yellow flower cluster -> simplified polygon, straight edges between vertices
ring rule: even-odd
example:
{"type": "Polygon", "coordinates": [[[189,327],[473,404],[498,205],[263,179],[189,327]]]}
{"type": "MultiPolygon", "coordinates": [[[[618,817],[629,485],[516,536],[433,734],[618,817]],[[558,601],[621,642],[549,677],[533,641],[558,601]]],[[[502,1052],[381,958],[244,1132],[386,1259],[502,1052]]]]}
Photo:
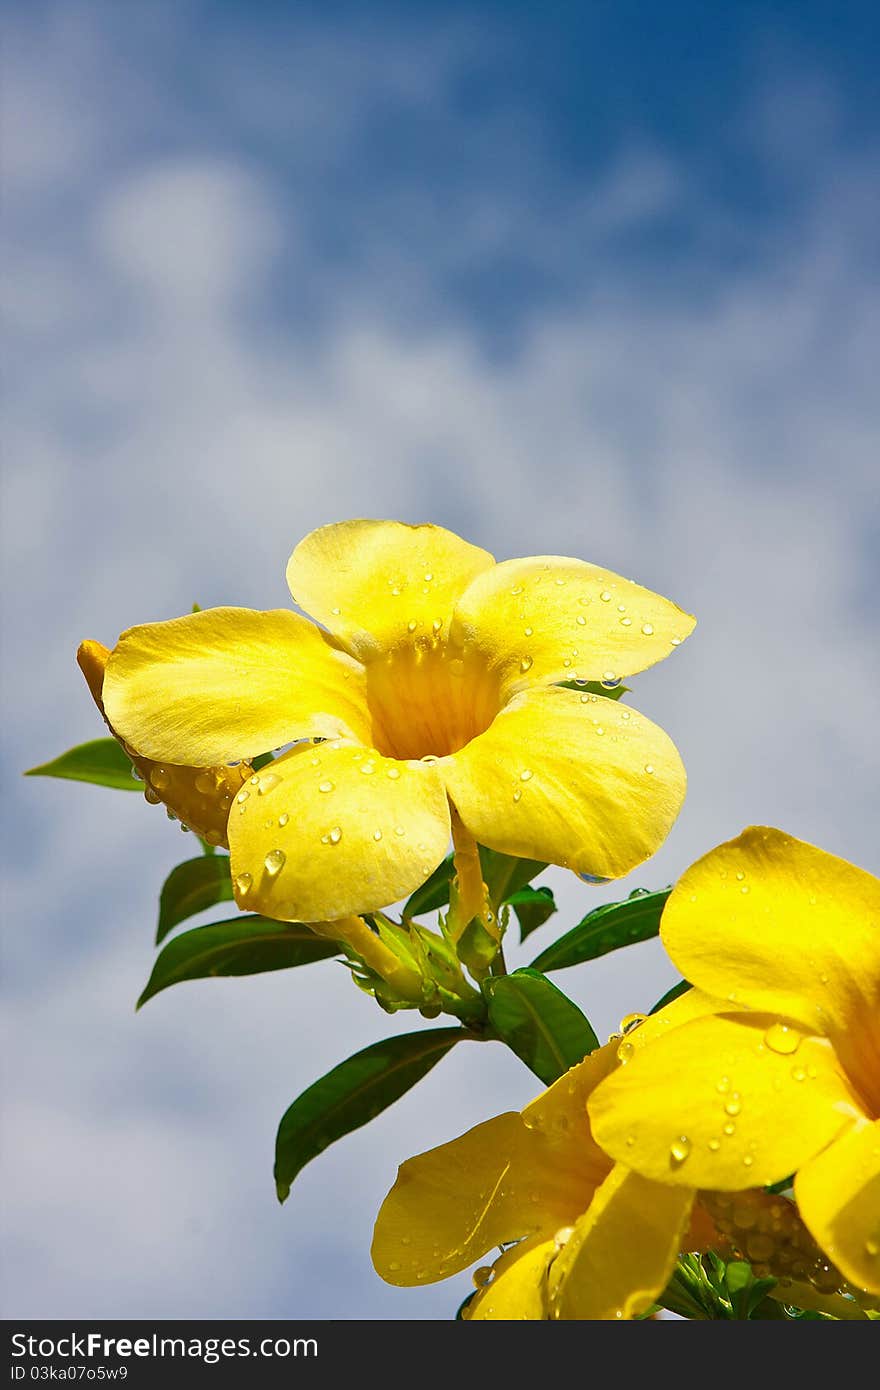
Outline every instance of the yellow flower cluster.
{"type": "MultiPolygon", "coordinates": [[[[493,951],[501,933],[482,877],[478,847],[604,880],[622,876],[651,855],[665,839],[685,797],[685,770],[669,737],[640,713],[599,693],[669,655],[691,632],[694,620],[660,595],[580,560],[550,556],[503,562],[439,527],[356,520],[315,530],[295,548],[286,570],[290,593],[304,611],[220,608],[132,628],[110,650],[83,642],[78,659],[97,705],[144,779],[146,794],[229,854],[238,907],[330,935],[391,991],[382,1002],[426,1004],[427,960],[440,961],[450,1010],[469,1023],[482,999],[463,978],[462,963],[479,982],[465,934],[478,924],[493,951]],[[381,911],[420,888],[445,859],[452,838],[456,874],[443,932],[414,956],[407,921],[397,929],[381,911]],[[271,751],[273,761],[255,771],[253,760],[271,751]]],[[[500,1247],[500,1256],[477,1270],[470,1319],[623,1319],[645,1315],[662,1293],[682,1252],[717,1252],[775,1280],[779,1301],[851,1316],[880,1297],[880,883],[865,871],[773,829],[754,827],[701,859],[681,877],[663,912],[661,940],[691,988],[653,1016],[637,1018],[519,1113],[506,1113],[403,1165],[377,1219],[372,1258],[381,1276],[397,1285],[446,1279],[500,1247]]]]}

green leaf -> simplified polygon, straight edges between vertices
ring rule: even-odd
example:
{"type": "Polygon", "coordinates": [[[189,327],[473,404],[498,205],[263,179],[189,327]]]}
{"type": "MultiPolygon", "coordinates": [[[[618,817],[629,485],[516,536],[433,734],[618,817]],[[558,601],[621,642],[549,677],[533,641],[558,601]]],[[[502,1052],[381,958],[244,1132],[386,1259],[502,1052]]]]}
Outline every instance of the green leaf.
{"type": "Polygon", "coordinates": [[[486,982],[485,989],[488,996],[489,1021],[498,1037],[546,1084],[552,1083],[599,1045],[595,1033],[580,1009],[551,982],[532,969],[523,969],[506,976],[495,976],[486,982]]]}
{"type": "Polygon", "coordinates": [[[280,922],[258,916],[241,916],[194,929],[177,936],[165,946],[155,963],[151,976],[137,1003],[138,1008],[159,992],[182,981],[221,976],[242,976],[300,966],[339,954],[339,944],[316,935],[305,924],[280,922]]]}
{"type": "Polygon", "coordinates": [[[653,1006],[649,1012],[652,1015],[657,1013],[668,1004],[672,1002],[686,993],[692,988],[691,984],[685,980],[681,980],[667,991],[653,1006]]]}
{"type": "Polygon", "coordinates": [[[625,901],[601,906],[586,915],[581,922],[540,954],[532,963],[532,968],[541,971],[562,969],[596,958],[618,948],[658,936],[661,914],[672,889],[667,889],[656,891],[637,890],[625,901]]]}
{"type": "Polygon", "coordinates": [[[621,699],[624,694],[629,693],[631,688],[626,686],[621,683],[612,687],[607,687],[599,682],[583,682],[575,680],[570,680],[557,683],[565,688],[593,694],[616,701],[621,699]]]}
{"type": "Polygon", "coordinates": [[[408,919],[419,916],[444,907],[449,901],[450,882],[454,871],[454,863],[451,855],[433,871],[430,876],[410,897],[404,907],[403,916],[408,919]]]}
{"type": "Polygon", "coordinates": [[[332,1143],[372,1120],[418,1082],[464,1036],[459,1028],[445,1028],[400,1035],[375,1043],[352,1056],[314,1083],[294,1101],[281,1120],[276,1141],[275,1179],[279,1201],[285,1201],[295,1178],[304,1166],[332,1143]]]}
{"type": "Polygon", "coordinates": [[[143,791],[144,783],[132,776],[131,761],[117,741],[112,738],[103,738],[85,743],[71,749],[49,762],[26,771],[24,776],[45,776],[85,782],[130,791],[143,791]]]}
{"type": "Polygon", "coordinates": [[[525,940],[531,933],[546,922],[556,911],[556,906],[552,891],[549,887],[534,888],[527,886],[511,894],[506,901],[513,908],[519,922],[521,942],[525,940]]]}
{"type": "Polygon", "coordinates": [[[203,855],[177,865],[171,872],[161,889],[159,918],[155,944],[161,943],[172,928],[196,913],[233,898],[229,857],[225,855],[207,856],[203,855]]]}
{"type": "Polygon", "coordinates": [[[274,761],[274,755],[270,752],[265,752],[255,756],[251,761],[254,772],[258,771],[270,763],[274,761]]]}

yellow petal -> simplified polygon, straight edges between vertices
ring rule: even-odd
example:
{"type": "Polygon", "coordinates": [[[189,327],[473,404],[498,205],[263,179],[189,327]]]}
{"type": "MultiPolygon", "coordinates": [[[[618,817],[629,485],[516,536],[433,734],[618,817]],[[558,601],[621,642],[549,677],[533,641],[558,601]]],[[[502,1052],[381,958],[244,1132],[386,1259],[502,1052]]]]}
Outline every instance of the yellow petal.
{"type": "Polygon", "coordinates": [[[484,1122],[458,1138],[401,1164],[396,1182],[379,1211],[371,1253],[377,1272],[389,1283],[404,1285],[437,1281],[467,1267],[493,1247],[542,1230],[552,1230],[574,1219],[578,1209],[570,1203],[531,1202],[528,1184],[522,1181],[534,1166],[534,1156],[541,1151],[540,1139],[526,1129],[519,1114],[510,1112],[484,1122]]]}
{"type": "Polygon", "coordinates": [[[365,661],[380,651],[427,640],[432,643],[446,637],[454,603],[476,575],[495,564],[492,556],[442,527],[427,524],[414,526],[394,521],[354,520],[322,527],[304,538],[293,552],[287,567],[287,582],[295,602],[334,633],[345,648],[365,661]]]}
{"type": "Polygon", "coordinates": [[[724,1010],[726,1005],[715,997],[695,988],[691,988],[655,1013],[644,1017],[637,1026],[630,1029],[618,1046],[618,1053],[621,1061],[628,1061],[634,1053],[671,1030],[691,1021],[724,1010]]]}
{"type": "Polygon", "coordinates": [[[849,863],[770,827],[751,827],[736,839],[713,850],[684,873],[664,908],[660,935],[672,959],[685,976],[706,991],[738,1004],[801,1020],[814,1032],[838,1034],[880,1016],[880,881],[849,863]]]}
{"type": "Polygon", "coordinates": [[[829,1258],[855,1287],[880,1295],[880,1119],[853,1127],[802,1168],[795,1179],[795,1194],[803,1221],[829,1258]]]}
{"type": "Polygon", "coordinates": [[[612,1163],[592,1136],[587,1110],[587,1101],[594,1090],[618,1065],[617,1052],[618,1044],[615,1040],[596,1050],[562,1076],[522,1111],[524,1125],[543,1136],[547,1145],[547,1161],[557,1176],[568,1175],[568,1186],[582,1194],[582,1207],[588,1203],[592,1191],[604,1181],[612,1163]]]}
{"type": "Polygon", "coordinates": [[[647,1311],[668,1282],[686,1234],[694,1198],[694,1191],[655,1184],[617,1163],[585,1212],[550,1270],[550,1291],[553,1316],[567,1320],[629,1319],[647,1311]]]}
{"type": "Polygon", "coordinates": [[[163,804],[177,816],[180,821],[215,846],[227,846],[226,830],[230,805],[251,772],[250,766],[244,762],[238,766],[191,767],[161,764],[141,756],[131,745],[124,744],[106,719],[102,696],[105,669],[110,655],[109,650],[98,642],[87,640],[80,645],[77,659],[93,697],[110,731],[122,745],[145,780],[145,795],[149,801],[163,804]]]}
{"type": "Polygon", "coordinates": [[[192,765],[225,763],[253,756],[301,738],[351,736],[370,743],[370,725],[365,703],[363,670],[347,656],[335,650],[315,626],[292,612],[217,608],[164,622],[135,627],[123,633],[109,660],[104,685],[104,699],[109,720],[120,736],[154,760],[192,765]]]}
{"type": "Polygon", "coordinates": [[[631,1061],[598,1086],[588,1105],[595,1138],[610,1155],[655,1181],[708,1189],[733,1190],[776,1182],[790,1175],[861,1113],[828,1042],[791,1031],[780,1037],[775,1016],[742,1014],[700,1018],[669,1031],[637,1052],[631,1061]]]}
{"type": "Polygon", "coordinates": [[[468,1306],[467,1320],[546,1320],[548,1316],[546,1278],[548,1265],[558,1251],[553,1239],[537,1243],[525,1242],[508,1251],[495,1263],[492,1281],[477,1293],[468,1306]]]}
{"type": "Polygon", "coordinates": [[[686,778],[678,752],[666,734],[637,712],[608,699],[555,687],[521,692],[498,714],[489,729],[442,763],[448,789],[465,825],[478,842],[503,853],[555,863],[589,875],[610,878],[621,877],[656,851],[667,835],[684,799],[686,778]]]}
{"type": "Polygon", "coordinates": [[[452,628],[452,639],[467,648],[479,648],[489,666],[499,671],[507,693],[528,684],[578,678],[589,680],[615,680],[645,669],[665,657],[691,633],[695,619],[664,598],[614,573],[575,559],[560,557],[532,557],[506,561],[477,576],[457,603],[452,628]]]}
{"type": "Polygon", "coordinates": [[[415,891],[446,856],[450,832],[449,807],[437,767],[416,762],[398,762],[356,745],[331,743],[296,747],[259,773],[256,785],[247,784],[234,803],[228,829],[236,900],[241,907],[281,920],[330,920],[378,910],[415,891]]]}

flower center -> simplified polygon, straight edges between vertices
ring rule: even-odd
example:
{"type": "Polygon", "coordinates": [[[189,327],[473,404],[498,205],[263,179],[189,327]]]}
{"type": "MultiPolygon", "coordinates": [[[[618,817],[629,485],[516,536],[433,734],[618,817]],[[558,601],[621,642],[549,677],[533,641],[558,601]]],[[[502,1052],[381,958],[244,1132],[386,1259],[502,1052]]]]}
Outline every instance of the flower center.
{"type": "Polygon", "coordinates": [[[442,757],[457,751],[488,728],[501,707],[500,684],[481,656],[447,644],[426,642],[396,649],[367,666],[367,698],[372,719],[375,749],[384,755],[401,759],[418,759],[431,756],[442,757]]]}

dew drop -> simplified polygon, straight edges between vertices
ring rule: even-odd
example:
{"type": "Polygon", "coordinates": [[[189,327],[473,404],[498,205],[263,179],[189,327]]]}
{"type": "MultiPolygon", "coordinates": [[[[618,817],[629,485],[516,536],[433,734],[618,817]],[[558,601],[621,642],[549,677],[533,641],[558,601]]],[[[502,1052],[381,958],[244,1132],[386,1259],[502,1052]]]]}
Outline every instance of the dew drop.
{"type": "Polygon", "coordinates": [[[166,789],[170,784],[171,778],[166,768],[162,766],[157,766],[150,772],[150,781],[155,788],[160,791],[166,789]]]}
{"type": "Polygon", "coordinates": [[[754,1160],[752,1155],[746,1154],[743,1158],[742,1162],[744,1166],[748,1167],[752,1166],[754,1160]]]}
{"type": "Polygon", "coordinates": [[[620,624],[625,627],[631,626],[632,620],[628,617],[622,617],[620,620],[620,624]]]}
{"type": "Polygon", "coordinates": [[[796,1066],[791,1069],[791,1077],[797,1082],[804,1082],[807,1078],[807,1073],[804,1067],[800,1066],[796,1066]]]}
{"type": "Polygon", "coordinates": [[[510,592],[512,596],[519,596],[523,591],[523,585],[517,585],[512,588],[510,592]]]}
{"type": "Polygon", "coordinates": [[[144,776],[136,765],[132,764],[130,769],[132,778],[138,781],[144,782],[144,776]]]}
{"type": "Polygon", "coordinates": [[[241,790],[236,797],[236,802],[242,806],[249,798],[250,794],[247,790],[241,790]]]}
{"type": "Polygon", "coordinates": [[[397,767],[393,766],[387,769],[386,775],[392,780],[397,780],[400,776],[400,771],[397,767]]]}
{"type": "Polygon", "coordinates": [[[382,833],[381,829],[376,829],[373,833],[373,838],[375,842],[381,841],[382,837],[382,833]]]}
{"type": "Polygon", "coordinates": [[[729,1077],[723,1076],[716,1085],[716,1089],[719,1093],[723,1094],[729,1091],[730,1087],[730,1082],[729,1077]]]}
{"type": "Polygon", "coordinates": [[[644,636],[649,636],[653,635],[654,631],[653,625],[649,623],[642,624],[641,631],[644,636]]]}
{"type": "Polygon", "coordinates": [[[279,816],[278,821],[279,828],[283,828],[289,821],[289,815],[286,811],[279,816]]]}
{"type": "Polygon", "coordinates": [[[267,794],[280,784],[281,778],[273,772],[263,773],[258,789],[258,794],[262,796],[267,794]]]}
{"type": "Polygon", "coordinates": [[[605,602],[609,602],[612,596],[610,592],[604,589],[599,596],[601,601],[605,602]]]}
{"type": "Polygon", "coordinates": [[[682,1135],[670,1145],[670,1158],[673,1165],[679,1165],[685,1162],[690,1153],[691,1147],[690,1142],[687,1136],[682,1135]]]}
{"type": "Polygon", "coordinates": [[[595,732],[597,736],[603,736],[605,732],[604,726],[599,725],[595,725],[595,732]]]}
{"type": "Polygon", "coordinates": [[[768,1028],[764,1035],[764,1041],[768,1048],[781,1055],[790,1055],[797,1051],[801,1041],[801,1036],[798,1030],[780,1022],[776,1022],[768,1028]]]}
{"type": "Polygon", "coordinates": [[[584,615],[578,614],[576,619],[577,625],[582,627],[586,626],[587,621],[584,615]]]}
{"type": "Polygon", "coordinates": [[[207,772],[201,772],[196,775],[194,782],[195,789],[200,793],[204,795],[211,795],[216,789],[216,784],[214,776],[207,772]]]}
{"type": "Polygon", "coordinates": [[[880,1253],[880,1242],[873,1239],[868,1239],[865,1243],[865,1252],[869,1257],[874,1258],[880,1253]]]}
{"type": "Polygon", "coordinates": [[[472,1276],[473,1282],[476,1288],[482,1288],[488,1285],[494,1277],[494,1270],[492,1266],[480,1266],[474,1271],[472,1276]]]}
{"type": "Polygon", "coordinates": [[[605,670],[602,675],[602,684],[609,688],[615,688],[620,682],[614,671],[610,670],[605,670]]]}
{"type": "Polygon", "coordinates": [[[435,619],[432,623],[432,630],[435,634],[439,634],[443,626],[443,622],[439,619],[435,619]]]}
{"type": "Polygon", "coordinates": [[[407,630],[411,633],[415,631],[417,626],[416,620],[410,620],[407,624],[407,630]]]}
{"type": "Polygon", "coordinates": [[[338,606],[334,606],[331,610],[332,616],[340,616],[341,610],[338,606]]]}
{"type": "Polygon", "coordinates": [[[513,798],[514,802],[519,802],[522,796],[522,792],[520,788],[517,788],[513,793],[513,798]]]}
{"type": "Polygon", "coordinates": [[[400,1262],[396,1261],[390,1261],[388,1267],[390,1271],[395,1272],[400,1269],[400,1262]]]}
{"type": "Polygon", "coordinates": [[[681,644],[682,639],[674,636],[671,640],[671,646],[677,646],[681,644]]]}
{"type": "Polygon", "coordinates": [[[240,896],[246,896],[252,886],[252,877],[249,873],[245,872],[236,876],[235,881],[235,885],[240,896]]]}
{"type": "Polygon", "coordinates": [[[655,766],[649,763],[644,765],[644,769],[645,773],[652,776],[655,772],[655,766]]]}
{"type": "Polygon", "coordinates": [[[524,673],[531,669],[533,665],[533,657],[526,655],[520,659],[520,670],[524,673]]]}
{"type": "Polygon", "coordinates": [[[741,1102],[735,1092],[733,1098],[724,1105],[725,1113],[731,1116],[737,1116],[741,1111],[741,1102]]]}
{"type": "Polygon", "coordinates": [[[330,780],[320,782],[318,789],[320,793],[328,793],[334,790],[335,784],[330,780]]]}
{"type": "Polygon", "coordinates": [[[717,1138],[713,1138],[708,1141],[708,1148],[713,1152],[717,1152],[720,1148],[720,1142],[717,1138]]]}
{"type": "Polygon", "coordinates": [[[732,1121],[728,1121],[723,1127],[723,1133],[729,1137],[735,1133],[736,1127],[735,1123],[732,1121]]]}
{"type": "Polygon", "coordinates": [[[533,634],[533,629],[531,626],[527,626],[524,630],[524,635],[527,637],[531,637],[533,634]]]}
{"type": "Polygon", "coordinates": [[[529,781],[533,776],[533,771],[527,768],[521,771],[520,776],[520,780],[524,782],[529,781]]]}
{"type": "Polygon", "coordinates": [[[630,1061],[634,1054],[635,1050],[634,1043],[625,1040],[618,1049],[618,1058],[623,1065],[630,1061]]]}
{"type": "Polygon", "coordinates": [[[622,720],[627,721],[631,720],[631,712],[625,709],[621,711],[621,716],[622,720]]]}
{"type": "Polygon", "coordinates": [[[341,841],[342,835],[342,831],[339,826],[335,826],[328,832],[328,839],[331,844],[336,845],[341,841]]]}
{"type": "Polygon", "coordinates": [[[424,580],[429,583],[433,580],[434,576],[432,571],[427,571],[424,575],[424,580]]]}
{"type": "Polygon", "coordinates": [[[275,877],[280,873],[286,862],[286,856],[283,850],[277,849],[273,849],[266,856],[264,860],[264,867],[266,872],[269,877],[275,877]]]}
{"type": "Polygon", "coordinates": [[[394,832],[397,836],[402,837],[405,835],[405,827],[398,825],[394,827],[394,832]]]}

